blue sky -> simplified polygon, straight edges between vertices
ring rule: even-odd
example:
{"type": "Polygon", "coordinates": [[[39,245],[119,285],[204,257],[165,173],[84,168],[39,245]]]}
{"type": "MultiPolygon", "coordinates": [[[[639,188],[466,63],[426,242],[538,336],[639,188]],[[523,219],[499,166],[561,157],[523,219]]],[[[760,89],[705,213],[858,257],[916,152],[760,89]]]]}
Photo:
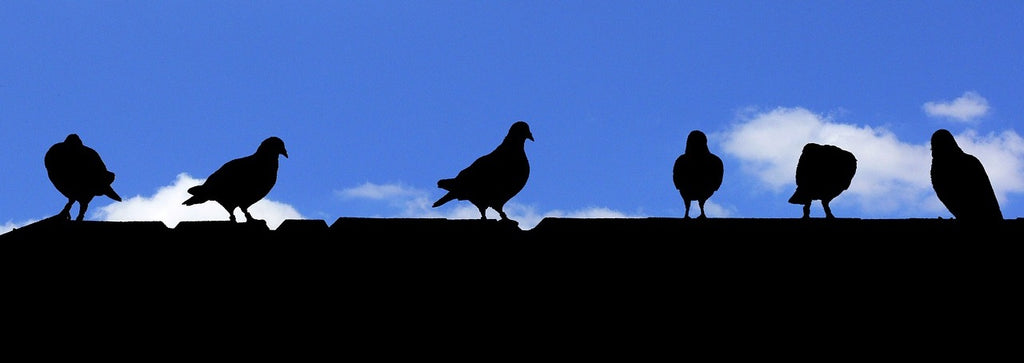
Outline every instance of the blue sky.
{"type": "MultiPolygon", "coordinates": [[[[505,208],[526,230],[545,217],[683,217],[683,204],[671,181],[671,168],[692,129],[708,133],[710,150],[723,158],[726,171],[723,186],[707,203],[709,218],[799,218],[802,207],[785,202],[795,187],[795,165],[806,142],[834,144],[855,153],[859,166],[850,188],[831,203],[837,218],[951,218],[938,201],[928,179],[931,132],[949,128],[965,151],[980,158],[992,179],[1005,218],[1024,217],[1024,142],[1020,128],[1024,105],[1024,1],[3,1],[0,12],[0,140],[8,152],[0,160],[0,233],[56,214],[66,201],[48,181],[42,159],[47,149],[73,132],[99,152],[117,177],[113,186],[125,200],[94,199],[87,220],[161,220],[172,226],[182,220],[228,219],[216,203],[184,207],[185,191],[230,159],[251,154],[266,136],[282,137],[291,158],[281,158],[278,185],[250,211],[274,225],[287,218],[391,217],[476,218],[479,214],[467,201],[429,207],[442,193],[435,181],[449,177],[499,144],[513,121],[528,121],[536,140],[525,145],[533,169],[527,185],[505,208]]],[[[821,205],[813,204],[811,217],[823,217],[821,205]]]]}

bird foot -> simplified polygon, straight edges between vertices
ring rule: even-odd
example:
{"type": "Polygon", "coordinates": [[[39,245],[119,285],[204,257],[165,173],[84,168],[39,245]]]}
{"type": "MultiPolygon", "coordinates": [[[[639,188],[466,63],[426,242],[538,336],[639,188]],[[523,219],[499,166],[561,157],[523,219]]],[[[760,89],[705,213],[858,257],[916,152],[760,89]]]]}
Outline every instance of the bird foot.
{"type": "Polygon", "coordinates": [[[45,219],[45,221],[54,222],[59,222],[70,221],[71,219],[70,214],[67,214],[59,213],[55,215],[45,219]]]}
{"type": "Polygon", "coordinates": [[[267,225],[267,223],[265,220],[255,219],[245,219],[247,220],[243,223],[250,224],[254,224],[267,225]]]}
{"type": "Polygon", "coordinates": [[[514,226],[518,226],[520,224],[517,221],[509,219],[503,219],[499,220],[499,223],[503,223],[510,224],[514,226]]]}

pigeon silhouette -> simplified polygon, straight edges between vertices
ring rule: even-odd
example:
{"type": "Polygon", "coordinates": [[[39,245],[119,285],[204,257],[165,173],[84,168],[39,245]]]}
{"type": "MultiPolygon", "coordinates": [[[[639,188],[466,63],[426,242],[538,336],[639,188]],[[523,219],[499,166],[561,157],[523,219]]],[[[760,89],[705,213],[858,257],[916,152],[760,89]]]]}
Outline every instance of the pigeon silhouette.
{"type": "Polygon", "coordinates": [[[1003,220],[1001,211],[988,175],[979,159],[972,155],[964,152],[959,146],[949,131],[944,129],[939,129],[932,134],[931,141],[931,149],[932,157],[930,175],[933,188],[938,198],[953,215],[957,220],[972,221],[982,221],[1003,220]]]}
{"type": "Polygon", "coordinates": [[[856,172],[856,159],[853,154],[836,146],[808,143],[803,147],[796,171],[796,190],[787,202],[803,205],[803,218],[809,218],[810,206],[813,200],[820,200],[827,218],[834,218],[829,205],[831,201],[849,187],[856,172]]]}
{"type": "Polygon", "coordinates": [[[68,135],[64,141],[54,144],[49,148],[44,157],[44,163],[50,180],[59,192],[68,198],[68,202],[61,211],[54,217],[59,219],[70,220],[70,210],[75,202],[79,202],[79,212],[75,221],[82,221],[90,202],[96,196],[104,195],[116,201],[122,201],[121,197],[114,191],[111,185],[116,175],[108,170],[97,152],[93,149],[84,145],[80,137],[73,133],[68,135]]]}
{"type": "Polygon", "coordinates": [[[504,204],[522,190],[528,180],[530,168],[524,148],[525,139],[534,140],[533,136],[527,123],[523,121],[517,121],[510,128],[506,137],[492,152],[478,158],[470,165],[458,173],[454,178],[442,179],[436,183],[439,188],[447,190],[447,193],[434,203],[432,207],[438,207],[452,200],[468,200],[479,209],[482,219],[487,219],[485,213],[488,206],[498,212],[502,221],[511,221],[503,210],[504,204]]]}
{"type": "Polygon", "coordinates": [[[249,207],[266,196],[276,183],[278,168],[278,155],[288,156],[283,141],[277,137],[269,137],[263,141],[252,155],[234,159],[226,163],[210,175],[203,184],[192,187],[187,192],[193,195],[182,203],[187,206],[212,201],[219,203],[229,213],[231,222],[236,222],[234,210],[239,207],[245,216],[247,222],[256,221],[248,211],[249,207]]]}
{"type": "Polygon", "coordinates": [[[710,152],[707,143],[707,137],[702,131],[693,130],[688,135],[684,152],[676,159],[673,169],[673,182],[684,202],[685,209],[684,218],[690,218],[689,214],[692,201],[696,200],[700,209],[700,214],[697,218],[706,218],[704,207],[706,201],[718,190],[722,183],[724,174],[724,166],[722,160],[716,155],[710,152]]]}

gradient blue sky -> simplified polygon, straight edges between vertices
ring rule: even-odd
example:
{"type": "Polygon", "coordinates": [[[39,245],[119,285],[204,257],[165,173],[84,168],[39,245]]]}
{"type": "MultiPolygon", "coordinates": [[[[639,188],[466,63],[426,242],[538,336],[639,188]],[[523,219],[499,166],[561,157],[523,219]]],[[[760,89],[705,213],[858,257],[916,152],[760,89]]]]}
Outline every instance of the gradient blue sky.
{"type": "MultiPolygon", "coordinates": [[[[57,213],[66,201],[48,181],[42,158],[48,147],[74,132],[100,153],[117,178],[113,186],[126,200],[94,199],[87,220],[161,220],[171,226],[182,220],[228,219],[216,203],[184,207],[185,191],[228,160],[253,153],[262,139],[275,134],[284,140],[291,158],[281,160],[278,184],[251,212],[275,225],[285,218],[392,217],[477,218],[477,211],[466,201],[430,208],[443,193],[435,185],[497,146],[515,120],[527,120],[537,141],[525,143],[533,171],[525,188],[505,209],[526,230],[545,217],[682,217],[683,204],[671,181],[671,168],[692,129],[708,133],[711,150],[723,158],[726,170],[723,187],[708,202],[708,217],[799,218],[802,207],[785,202],[793,191],[796,160],[805,142],[835,144],[856,154],[859,168],[850,188],[831,203],[838,218],[951,218],[935,196],[928,179],[930,134],[941,127],[951,130],[964,150],[980,158],[990,174],[1006,219],[1024,216],[1024,144],[1019,131],[1024,106],[1024,1],[35,1],[0,1],[0,142],[7,152],[0,160],[0,233],[57,213]]],[[[813,204],[812,217],[824,216],[819,203],[813,204]]]]}

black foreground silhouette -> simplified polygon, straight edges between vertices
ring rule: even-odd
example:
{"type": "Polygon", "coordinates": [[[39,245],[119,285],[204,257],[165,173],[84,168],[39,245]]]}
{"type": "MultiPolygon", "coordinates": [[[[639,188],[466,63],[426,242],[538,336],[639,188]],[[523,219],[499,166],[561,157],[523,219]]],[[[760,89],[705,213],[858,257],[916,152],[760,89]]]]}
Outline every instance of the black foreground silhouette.
{"type": "Polygon", "coordinates": [[[930,172],[932,185],[937,197],[953,215],[957,220],[972,221],[983,221],[1002,220],[1003,216],[989,178],[983,164],[974,156],[963,151],[948,130],[940,129],[933,133],[931,140],[932,159],[930,172]]]}
{"type": "Polygon", "coordinates": [[[77,134],[72,133],[68,135],[64,141],[55,144],[45,153],[44,162],[50,180],[59,192],[69,199],[64,207],[54,218],[65,220],[70,220],[70,210],[75,202],[79,202],[79,212],[75,220],[82,221],[89,204],[95,196],[106,196],[116,201],[122,201],[121,197],[113,190],[112,183],[116,175],[107,169],[99,154],[92,148],[85,146],[77,134]]]}
{"type": "MultiPolygon", "coordinates": [[[[1004,238],[1024,233],[1024,218],[999,221],[979,234],[952,219],[885,219],[711,218],[702,220],[675,218],[547,218],[528,231],[495,221],[406,218],[357,220],[348,217],[335,220],[287,220],[275,231],[254,225],[204,221],[170,227],[160,222],[39,222],[0,235],[2,265],[11,273],[4,291],[9,296],[6,326],[41,337],[67,321],[117,327],[117,342],[162,349],[182,336],[220,342],[226,334],[285,347],[273,352],[294,353],[293,346],[335,347],[336,335],[324,335],[325,326],[336,327],[358,347],[349,354],[380,354],[406,342],[415,355],[452,345],[450,341],[508,350],[520,349],[523,334],[577,351],[595,351],[594,344],[617,347],[613,355],[627,360],[649,346],[677,346],[667,325],[708,334],[715,350],[726,351],[749,341],[756,349],[772,343],[779,330],[794,327],[801,332],[782,334],[778,346],[791,347],[795,335],[804,343],[849,350],[864,347],[865,336],[903,343],[910,334],[930,347],[935,341],[960,343],[970,335],[969,355],[978,353],[974,346],[1014,346],[1012,337],[991,325],[1016,317],[1021,301],[1010,287],[1018,283],[1020,246],[1004,238]],[[752,332],[747,340],[730,338],[749,326],[752,332]],[[460,332],[436,334],[450,325],[460,332]]],[[[878,354],[890,353],[892,344],[878,344],[878,354]]],[[[541,344],[536,354],[550,354],[549,344],[541,344]]]]}
{"type": "Polygon", "coordinates": [[[527,123],[523,121],[517,121],[510,128],[507,135],[499,146],[490,153],[475,160],[472,164],[461,171],[453,178],[439,180],[437,186],[449,191],[434,203],[432,207],[438,207],[452,200],[468,200],[478,208],[482,219],[487,219],[485,213],[488,206],[498,212],[502,221],[516,222],[509,219],[502,207],[524,187],[529,177],[530,167],[524,148],[525,139],[534,140],[533,136],[527,123]]]}
{"type": "Polygon", "coordinates": [[[834,218],[829,205],[831,201],[849,187],[856,172],[856,158],[852,153],[832,145],[822,145],[814,143],[808,143],[803,148],[796,170],[796,190],[787,202],[804,205],[802,218],[810,218],[810,206],[813,200],[820,200],[824,210],[826,218],[834,218]]]}
{"type": "Polygon", "coordinates": [[[231,222],[236,222],[234,210],[240,208],[248,222],[258,221],[247,211],[249,207],[266,196],[276,183],[278,168],[278,155],[288,156],[283,141],[277,137],[269,137],[262,142],[254,154],[229,161],[209,176],[202,185],[192,187],[187,191],[193,196],[182,203],[186,205],[193,205],[215,200],[229,213],[231,222]]]}
{"type": "Polygon", "coordinates": [[[689,214],[692,201],[696,200],[700,209],[700,214],[697,218],[706,218],[704,206],[706,201],[719,189],[723,181],[724,167],[722,160],[716,155],[710,152],[707,143],[707,137],[702,131],[694,130],[688,134],[684,153],[677,158],[673,167],[673,182],[684,202],[685,209],[684,218],[690,218],[689,214]]]}

